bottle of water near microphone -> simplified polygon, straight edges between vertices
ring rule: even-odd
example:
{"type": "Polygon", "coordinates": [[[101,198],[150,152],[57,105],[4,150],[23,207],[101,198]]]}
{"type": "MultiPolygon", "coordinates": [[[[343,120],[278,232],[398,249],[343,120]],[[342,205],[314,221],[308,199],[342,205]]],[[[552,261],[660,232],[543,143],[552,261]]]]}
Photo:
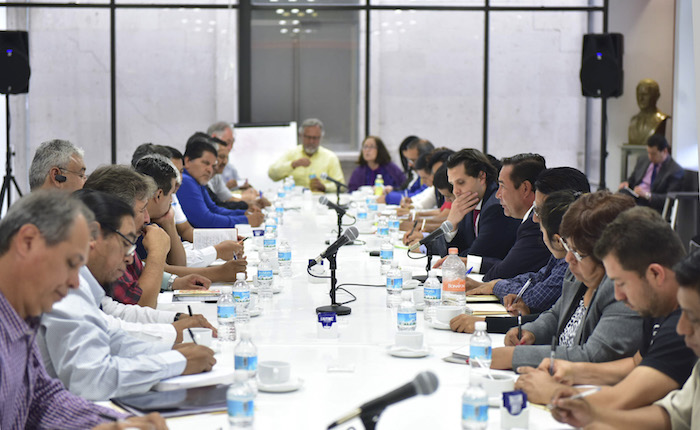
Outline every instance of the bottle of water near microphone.
{"type": "Polygon", "coordinates": [[[429,275],[424,284],[424,299],[425,305],[423,313],[425,322],[432,322],[436,315],[437,306],[441,304],[442,296],[442,286],[439,281],[435,270],[430,270],[429,275]]]}
{"type": "Polygon", "coordinates": [[[236,340],[236,307],[234,299],[232,295],[232,287],[221,287],[221,293],[217,301],[218,338],[219,342],[232,342],[236,340]]]}
{"type": "Polygon", "coordinates": [[[417,324],[417,313],[416,308],[412,300],[412,293],[409,291],[402,291],[401,296],[402,300],[397,311],[397,327],[398,331],[415,331],[417,324]]]}
{"type": "Polygon", "coordinates": [[[465,265],[459,257],[457,248],[449,248],[449,254],[443,263],[442,267],[443,271],[442,298],[443,305],[453,305],[466,306],[466,296],[465,291],[466,285],[465,281],[466,275],[465,265]]]}
{"type": "Polygon", "coordinates": [[[403,289],[403,277],[401,272],[398,267],[398,262],[392,262],[391,267],[388,271],[386,277],[387,301],[387,308],[393,308],[398,306],[401,302],[401,296],[403,289]]]}
{"type": "Polygon", "coordinates": [[[477,321],[475,324],[475,332],[471,335],[469,343],[469,361],[472,369],[486,368],[481,370],[486,370],[490,368],[492,359],[492,342],[490,337],[487,332],[487,323],[484,321],[477,321]]]}
{"type": "Polygon", "coordinates": [[[488,424],[488,397],[486,391],[479,385],[470,383],[463,394],[462,399],[462,430],[483,430],[487,428],[488,424]]]}
{"type": "Polygon", "coordinates": [[[396,215],[392,214],[389,218],[388,222],[390,239],[393,242],[399,239],[400,222],[396,215]]]}

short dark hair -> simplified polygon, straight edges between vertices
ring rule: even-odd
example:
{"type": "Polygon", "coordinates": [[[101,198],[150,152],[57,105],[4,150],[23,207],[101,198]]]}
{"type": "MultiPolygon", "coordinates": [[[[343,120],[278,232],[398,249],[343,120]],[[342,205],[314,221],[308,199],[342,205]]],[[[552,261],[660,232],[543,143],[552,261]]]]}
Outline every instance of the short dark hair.
{"type": "Polygon", "coordinates": [[[556,191],[567,190],[571,190],[586,193],[590,193],[590,185],[588,180],[585,175],[577,169],[570,167],[557,167],[543,170],[537,177],[535,184],[535,189],[541,193],[547,195],[551,194],[556,191]]]}
{"type": "Polygon", "coordinates": [[[105,165],[97,168],[88,178],[84,185],[84,188],[102,191],[116,196],[120,198],[130,205],[132,205],[137,201],[150,199],[157,192],[157,187],[153,179],[147,176],[134,171],[131,167],[123,165],[105,165]]]}
{"type": "Polygon", "coordinates": [[[433,184],[436,189],[441,190],[446,189],[453,193],[453,186],[448,180],[447,171],[447,167],[444,163],[435,173],[433,179],[433,184]]]}
{"type": "Polygon", "coordinates": [[[541,225],[551,240],[555,234],[559,234],[560,230],[560,226],[564,215],[575,200],[582,194],[571,190],[563,190],[561,191],[556,191],[548,195],[539,209],[539,217],[541,225]]]}
{"type": "Polygon", "coordinates": [[[654,134],[649,137],[646,143],[648,147],[656,147],[659,151],[668,150],[670,151],[670,146],[667,140],[664,135],[660,134],[654,134]]]}
{"type": "Polygon", "coordinates": [[[438,148],[432,152],[428,161],[427,162],[427,170],[431,172],[434,165],[439,162],[443,162],[443,166],[447,160],[455,151],[447,148],[438,148]]]}
{"type": "Polygon", "coordinates": [[[211,142],[220,145],[218,146],[226,147],[228,144],[224,141],[218,137],[214,136],[210,136],[210,138],[211,142]]]}
{"type": "Polygon", "coordinates": [[[170,191],[172,187],[172,181],[173,179],[177,180],[179,173],[173,165],[169,158],[156,154],[144,156],[144,157],[137,161],[135,168],[137,172],[150,177],[155,181],[157,187],[163,191],[163,193],[167,195],[170,191]]]}
{"type": "Polygon", "coordinates": [[[165,147],[160,145],[156,145],[152,143],[145,143],[138,146],[133,153],[131,163],[132,167],[135,167],[137,162],[142,158],[147,155],[154,154],[159,154],[164,156],[170,159],[170,151],[165,147]]]}
{"type": "Polygon", "coordinates": [[[513,183],[515,188],[517,189],[526,181],[530,182],[532,188],[534,193],[536,179],[540,172],[546,169],[546,163],[544,157],[538,154],[530,153],[523,153],[508,157],[502,158],[502,166],[513,166],[510,175],[510,179],[513,183]]]}
{"type": "Polygon", "coordinates": [[[72,194],[94,213],[95,219],[100,225],[101,231],[103,236],[108,236],[112,234],[120,228],[122,219],[127,216],[134,217],[134,212],[131,206],[123,200],[113,195],[103,192],[91,189],[79,189],[72,194]]]}
{"type": "Polygon", "coordinates": [[[655,263],[670,269],[682,260],[686,253],[681,241],[668,222],[664,221],[658,212],[648,207],[636,207],[620,213],[615,220],[606,226],[594,249],[595,256],[600,260],[611,254],[615,256],[624,270],[635,271],[639,276],[644,276],[649,265],[655,263]]]}
{"type": "Polygon", "coordinates": [[[466,148],[452,154],[447,161],[447,167],[451,169],[456,167],[459,165],[463,165],[466,173],[469,176],[478,178],[479,173],[483,171],[486,175],[486,182],[489,184],[496,181],[497,171],[486,156],[481,151],[470,148],[466,148]]]}
{"type": "Polygon", "coordinates": [[[700,294],[700,251],[695,251],[682,260],[672,268],[676,275],[676,279],[680,286],[684,288],[691,288],[695,289],[696,293],[700,294]]]}
{"type": "Polygon", "coordinates": [[[184,157],[182,153],[178,149],[171,146],[163,146],[170,151],[170,153],[169,158],[174,159],[172,158],[178,159],[182,161],[184,161],[184,157]]]}
{"type": "Polygon", "coordinates": [[[596,192],[582,195],[578,200],[571,205],[563,217],[560,229],[562,237],[573,239],[578,250],[581,254],[591,256],[597,263],[602,263],[593,253],[595,244],[598,240],[606,226],[613,221],[621,213],[635,206],[635,202],[632,197],[618,193],[614,194],[607,190],[602,190],[596,192]]]}
{"type": "MultiPolygon", "coordinates": [[[[376,162],[380,165],[385,165],[391,162],[391,157],[382,139],[376,136],[370,135],[363,140],[362,145],[370,138],[374,140],[376,144],[377,148],[377,155],[376,162]]],[[[357,163],[362,166],[367,165],[366,159],[364,161],[362,150],[360,152],[357,163]]]]}
{"type": "Polygon", "coordinates": [[[202,157],[204,152],[211,152],[214,156],[218,156],[218,152],[213,141],[213,138],[205,133],[201,132],[196,132],[188,139],[184,154],[184,158],[188,158],[191,160],[197,159],[202,157]]]}
{"type": "Polygon", "coordinates": [[[426,154],[421,154],[416,161],[414,165],[414,169],[417,171],[422,170],[429,172],[428,165],[429,160],[431,155],[431,153],[424,153],[426,154]]]}

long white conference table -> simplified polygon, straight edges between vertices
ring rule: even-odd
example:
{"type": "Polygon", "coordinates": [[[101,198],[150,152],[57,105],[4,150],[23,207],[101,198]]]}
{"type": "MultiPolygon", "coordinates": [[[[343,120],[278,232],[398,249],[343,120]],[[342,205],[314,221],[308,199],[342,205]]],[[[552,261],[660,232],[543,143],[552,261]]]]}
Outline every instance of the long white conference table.
{"type": "MultiPolygon", "coordinates": [[[[328,425],[362,404],[409,382],[421,371],[430,370],[439,377],[439,386],[436,392],[427,396],[419,395],[395,404],[385,410],[377,424],[377,429],[461,429],[461,398],[469,379],[469,366],[442,361],[454,350],[468,344],[470,335],[427,327],[419,311],[417,330],[423,333],[431,354],[423,358],[398,358],[388,354],[387,348],[393,344],[396,331],[396,313],[386,307],[386,291],[384,287],[346,286],[358,299],[349,305],[352,310],[351,315],[338,317],[339,337],[335,339],[319,339],[317,331],[316,307],[330,304],[328,279],[322,283],[309,283],[306,269],[309,258],[314,258],[326,249],[325,239],[335,239],[332,231],[336,224],[335,212],[316,208],[316,202],[312,210],[290,210],[285,213],[284,224],[278,228],[278,239],[287,240],[291,244],[293,276],[290,283],[267,305],[262,315],[252,318],[249,327],[258,350],[258,361],[285,361],[290,363],[293,377],[303,378],[303,386],[297,391],[286,393],[271,393],[259,392],[255,401],[255,429],[326,429],[328,425]]],[[[366,245],[343,246],[338,253],[338,283],[384,284],[378,257],[370,257],[366,245]]],[[[199,415],[168,419],[170,429],[228,429],[228,419],[226,413],[199,415]]],[[[558,429],[570,427],[555,421],[547,411],[540,407],[529,405],[529,429],[558,429]]],[[[410,260],[405,249],[394,249],[394,257],[402,268],[424,273],[425,260],[410,260]]],[[[171,293],[160,295],[158,308],[186,312],[188,303],[173,302],[171,293]]],[[[216,304],[190,303],[194,312],[203,314],[216,326],[216,304]]],[[[254,240],[247,240],[245,248],[250,260],[248,268],[249,275],[256,272],[257,252],[251,250],[254,240]]],[[[491,407],[489,411],[489,428],[500,429],[500,409],[491,407]]],[[[218,366],[233,367],[233,357],[229,351],[217,353],[218,366]]],[[[341,429],[364,428],[358,418],[337,427],[341,429]]],[[[503,335],[491,335],[495,346],[503,344],[503,335]]],[[[338,292],[338,302],[350,299],[346,293],[338,292]]],[[[360,234],[359,239],[367,239],[369,235],[360,234]]]]}

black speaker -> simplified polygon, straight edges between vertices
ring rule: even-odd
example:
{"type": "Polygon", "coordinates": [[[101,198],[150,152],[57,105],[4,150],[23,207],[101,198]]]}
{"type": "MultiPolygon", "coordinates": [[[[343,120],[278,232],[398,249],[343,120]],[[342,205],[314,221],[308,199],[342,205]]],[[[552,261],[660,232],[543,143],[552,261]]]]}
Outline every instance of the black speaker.
{"type": "Polygon", "coordinates": [[[28,93],[29,89],[29,81],[30,75],[28,33],[25,31],[0,31],[0,94],[13,94],[28,93]]]}
{"type": "Polygon", "coordinates": [[[583,38],[582,63],[580,74],[583,95],[589,97],[620,97],[623,93],[623,35],[619,33],[606,33],[604,34],[586,34],[583,38]]]}

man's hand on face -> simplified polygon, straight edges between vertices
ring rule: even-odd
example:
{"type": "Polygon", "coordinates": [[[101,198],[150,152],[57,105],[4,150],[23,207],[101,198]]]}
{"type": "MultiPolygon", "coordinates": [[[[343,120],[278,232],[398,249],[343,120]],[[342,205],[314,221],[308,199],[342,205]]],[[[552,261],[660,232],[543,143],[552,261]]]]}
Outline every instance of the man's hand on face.
{"type": "Polygon", "coordinates": [[[166,255],[170,250],[170,237],[167,232],[157,225],[152,224],[144,226],[143,231],[143,239],[142,243],[146,251],[150,254],[154,252],[159,251],[166,255]]]}
{"type": "Polygon", "coordinates": [[[308,167],[311,163],[310,159],[305,157],[302,157],[292,162],[292,168],[295,169],[299,167],[308,167]]]}
{"type": "Polygon", "coordinates": [[[169,227],[175,227],[174,214],[174,210],[171,206],[167,212],[162,216],[158,218],[151,218],[151,221],[165,229],[169,227]]]}
{"type": "Polygon", "coordinates": [[[448,216],[448,220],[455,226],[470,212],[479,204],[479,198],[477,192],[468,192],[457,197],[452,204],[452,207],[448,216]]]}

